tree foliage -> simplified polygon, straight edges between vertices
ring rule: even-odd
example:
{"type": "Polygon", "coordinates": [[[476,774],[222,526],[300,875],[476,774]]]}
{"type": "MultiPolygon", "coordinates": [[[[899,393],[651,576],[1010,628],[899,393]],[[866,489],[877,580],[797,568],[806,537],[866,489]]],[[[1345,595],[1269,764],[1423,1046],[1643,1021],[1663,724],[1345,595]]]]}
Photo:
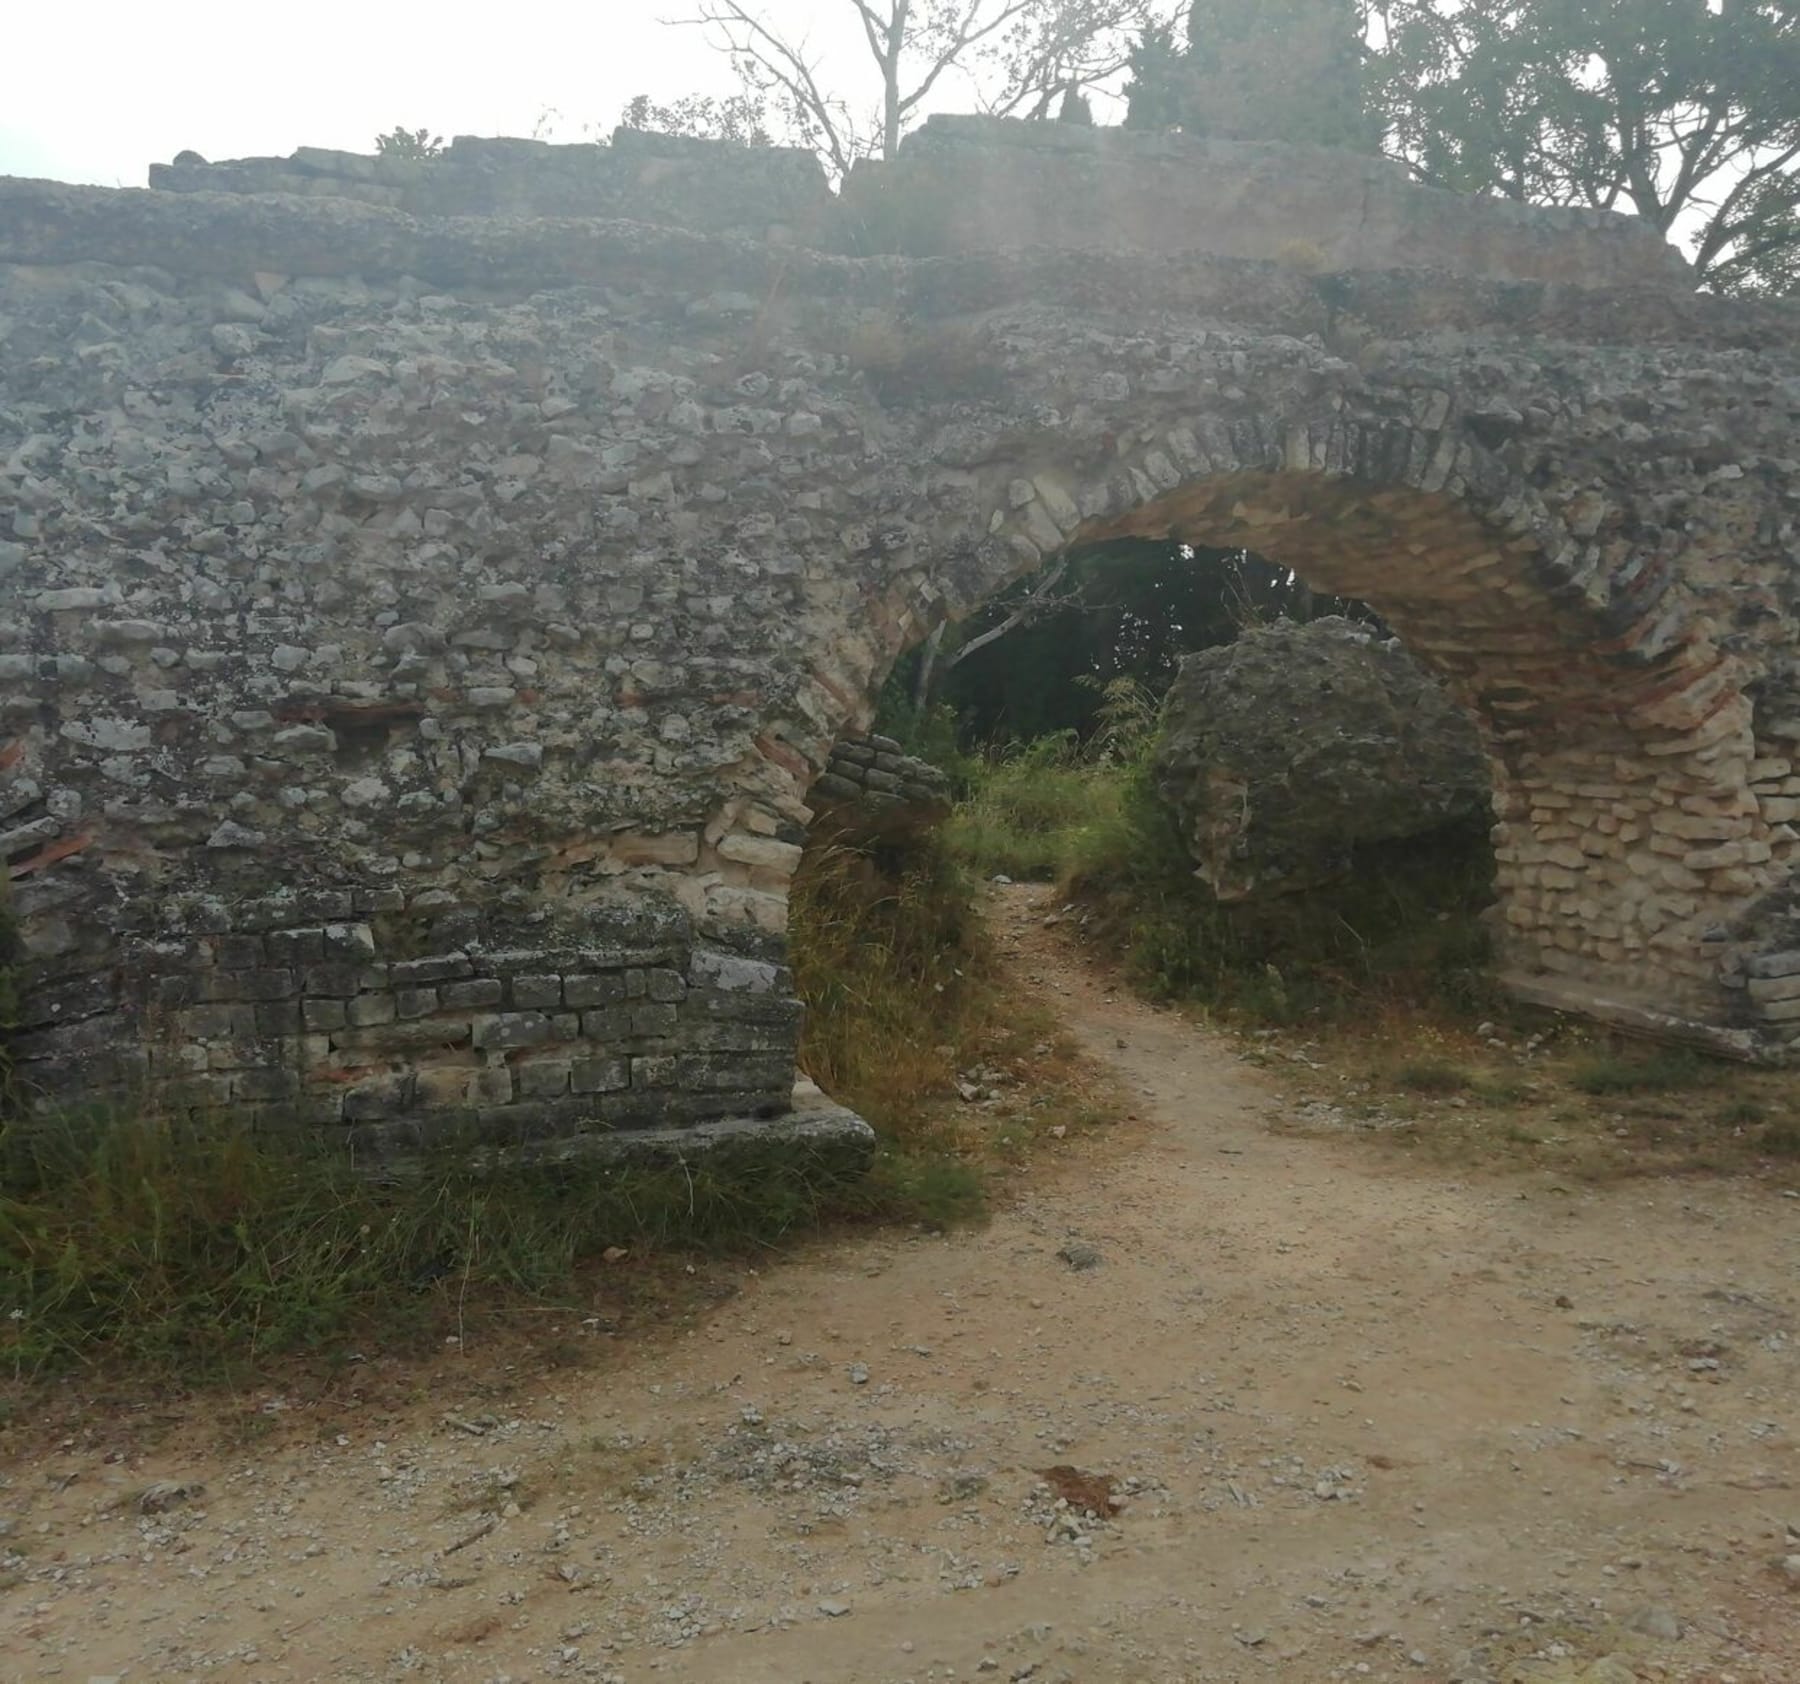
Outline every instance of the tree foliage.
{"type": "Polygon", "coordinates": [[[724,97],[689,95],[667,102],[655,102],[646,94],[637,94],[625,105],[619,121],[627,128],[725,141],[750,146],[770,146],[774,141],[766,100],[754,93],[744,92],[724,97]]]}
{"type": "Polygon", "coordinates": [[[1453,10],[1424,0],[1399,0],[1385,11],[1386,48],[1370,57],[1369,93],[1393,149],[1427,182],[1464,191],[1493,192],[1526,202],[1633,210],[1666,235],[1687,237],[1701,282],[1718,290],[1790,290],[1800,275],[1800,9],[1785,0],[1465,0],[1453,10]]]}
{"type": "Polygon", "coordinates": [[[1173,26],[1147,32],[1132,55],[1127,123],[1134,127],[1172,127],[1237,140],[1318,144],[1372,151],[1379,135],[1365,104],[1362,69],[1365,18],[1353,0],[1190,0],[1183,44],[1178,47],[1173,26]]]}
{"type": "Polygon", "coordinates": [[[411,130],[397,124],[393,130],[375,137],[375,153],[382,157],[423,160],[439,157],[445,147],[442,136],[435,136],[426,128],[411,130]]]}
{"type": "Polygon", "coordinates": [[[1184,43],[1170,30],[1146,33],[1134,55],[1129,121],[1255,139],[1310,139],[1335,144],[1379,144],[1431,185],[1529,202],[1632,211],[1691,250],[1700,283],[1719,291],[1791,291],[1800,285],[1800,9],[1790,0],[1191,0],[1184,43]]]}

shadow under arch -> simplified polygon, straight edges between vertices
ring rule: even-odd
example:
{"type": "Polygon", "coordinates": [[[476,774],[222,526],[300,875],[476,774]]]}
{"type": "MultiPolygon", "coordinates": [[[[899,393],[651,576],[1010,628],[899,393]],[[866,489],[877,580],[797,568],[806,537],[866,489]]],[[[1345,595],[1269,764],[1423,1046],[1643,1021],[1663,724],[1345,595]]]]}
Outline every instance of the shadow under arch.
{"type": "Polygon", "coordinates": [[[1198,423],[1148,431],[1101,470],[1053,432],[1012,440],[1006,459],[985,465],[986,528],[952,547],[936,570],[898,579],[866,616],[870,660],[862,689],[837,683],[838,729],[861,724],[891,664],[944,617],[961,617],[1064,548],[1123,537],[1168,539],[1208,548],[1244,547],[1296,572],[1315,591],[1367,601],[1476,718],[1493,774],[1502,979],[1521,998],[1743,1054],[1753,1050],[1741,1003],[1721,985],[1718,945],[1725,925],[1785,872],[1781,843],[1744,792],[1754,748],[1745,675],[1694,608],[1666,555],[1652,551],[1611,569],[1461,422],[1359,424],[1326,414],[1198,423]]]}

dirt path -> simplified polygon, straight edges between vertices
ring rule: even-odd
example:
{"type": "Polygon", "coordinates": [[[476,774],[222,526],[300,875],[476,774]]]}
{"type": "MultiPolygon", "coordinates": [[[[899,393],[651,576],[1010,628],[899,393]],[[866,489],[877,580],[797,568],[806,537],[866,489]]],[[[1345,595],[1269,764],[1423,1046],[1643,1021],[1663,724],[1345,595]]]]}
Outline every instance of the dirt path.
{"type": "Polygon", "coordinates": [[[996,908],[1016,961],[1138,1096],[1129,1136],[1071,1144],[983,1231],[834,1243],[755,1275],[692,1336],[635,1347],[492,1405],[455,1365],[400,1419],[335,1421],[328,1435],[211,1459],[178,1451],[112,1464],[84,1446],[9,1472],[0,1505],[17,1559],[0,1601],[0,1677],[149,1680],[679,1680],[702,1684],[877,1684],[986,1677],[1086,1684],[1265,1680],[1496,1680],[1533,1655],[1560,1678],[1609,1653],[1625,1668],[1590,1676],[1767,1684],[1800,1678],[1800,1586],[1782,1568],[1800,1526],[1799,1204],[1736,1182],[1658,1182],[1590,1192],[1517,1177],[1460,1184],[1390,1162],[1366,1145],[1274,1133],[1282,1090],[1190,1024],[1115,993],[1042,923],[1042,895],[1016,888],[996,908]],[[1040,1469],[1109,1476],[1123,1505],[1106,1521],[1058,1509],[1040,1469]],[[146,1516],[134,1499],[153,1478],[206,1486],[146,1516]]]}

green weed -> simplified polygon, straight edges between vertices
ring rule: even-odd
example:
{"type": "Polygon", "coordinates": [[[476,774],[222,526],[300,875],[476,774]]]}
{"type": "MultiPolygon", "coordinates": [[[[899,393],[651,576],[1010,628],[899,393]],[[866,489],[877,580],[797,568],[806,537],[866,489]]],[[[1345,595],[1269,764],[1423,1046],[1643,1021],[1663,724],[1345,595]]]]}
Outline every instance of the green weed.
{"type": "Polygon", "coordinates": [[[834,1214],[872,1214],[875,1196],[827,1160],[804,1152],[664,1165],[577,1159],[557,1164],[509,1164],[450,1155],[384,1181],[359,1172],[346,1156],[300,1135],[252,1133],[228,1118],[174,1122],[121,1112],[9,1121],[0,1136],[0,1361],[17,1376],[111,1357],[204,1373],[289,1348],[329,1347],[357,1334],[405,1338],[437,1327],[449,1311],[565,1295],[581,1265],[615,1244],[727,1249],[763,1244],[834,1214]]]}
{"type": "Polygon", "coordinates": [[[988,762],[978,773],[944,833],[948,847],[982,876],[1003,874],[1018,880],[1049,880],[1066,876],[1075,861],[1093,854],[1099,834],[1117,827],[1124,775],[1115,768],[1085,761],[1072,733],[1061,733],[988,762]]]}
{"type": "Polygon", "coordinates": [[[1664,1093],[1687,1090],[1706,1083],[1718,1074],[1718,1063],[1686,1049],[1666,1048],[1638,1054],[1606,1053],[1580,1061],[1571,1068],[1566,1078],[1572,1087],[1591,1096],[1664,1093]]]}
{"type": "Polygon", "coordinates": [[[940,836],[927,834],[898,845],[857,847],[843,841],[815,840],[804,856],[790,896],[790,954],[798,991],[808,1008],[800,1046],[801,1067],[828,1092],[870,1120],[882,1142],[865,1194],[878,1213],[942,1229],[980,1217],[987,1198],[987,1168],[1054,1122],[1078,1128],[1090,1120],[1074,1067],[1050,1014],[1009,988],[996,962],[977,905],[978,884],[940,836]],[[959,1073],[989,1063],[1010,1069],[1031,1115],[977,1116],[958,1108],[959,1073]]]}
{"type": "Polygon", "coordinates": [[[1474,1080],[1467,1071],[1444,1060],[1427,1059],[1413,1061],[1401,1066],[1395,1073],[1396,1084],[1415,1092],[1441,1094],[1465,1092],[1474,1086],[1474,1080]]]}
{"type": "Polygon", "coordinates": [[[1770,1156],[1800,1158],[1800,1126],[1792,1122],[1783,1122],[1769,1125],[1764,1131],[1758,1144],[1762,1152],[1770,1156]]]}
{"type": "Polygon", "coordinates": [[[1064,882],[1069,891],[1097,903],[1140,988],[1154,998],[1197,1000],[1228,1019],[1274,1024],[1313,1022],[1403,1005],[1472,1015],[1492,1006],[1489,936],[1478,915],[1491,898],[1492,860],[1484,830],[1463,826],[1404,843],[1359,849],[1345,878],[1309,891],[1243,903],[1221,903],[1197,879],[1176,822],[1156,792],[1143,758],[1115,772],[1099,773],[1111,786],[1065,852],[1064,882]]]}

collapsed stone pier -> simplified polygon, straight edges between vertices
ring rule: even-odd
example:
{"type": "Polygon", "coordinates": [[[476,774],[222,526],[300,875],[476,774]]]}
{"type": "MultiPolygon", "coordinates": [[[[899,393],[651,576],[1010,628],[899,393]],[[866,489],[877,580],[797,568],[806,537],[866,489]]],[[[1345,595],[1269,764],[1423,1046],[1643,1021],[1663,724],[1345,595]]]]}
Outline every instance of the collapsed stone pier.
{"type": "Polygon", "coordinates": [[[783,960],[787,888],[834,741],[867,725],[878,684],[901,651],[1068,545],[1131,533],[1253,548],[1328,592],[1367,599],[1477,717],[1493,772],[1505,971],[1523,997],[1776,1058],[1800,1029],[1800,680],[1796,644],[1800,309],[1695,296],[1679,257],[1630,219],[1451,198],[1349,156],[969,119],[936,121],[835,199],[805,157],[624,136],[610,149],[462,141],[429,163],[334,155],[159,170],[151,192],[0,181],[0,825],[21,944],[15,1087],[40,1103],[108,1093],[328,1130],[378,1152],[471,1132],[500,1145],[777,1118],[789,1109],[799,1011],[783,960]]]}

